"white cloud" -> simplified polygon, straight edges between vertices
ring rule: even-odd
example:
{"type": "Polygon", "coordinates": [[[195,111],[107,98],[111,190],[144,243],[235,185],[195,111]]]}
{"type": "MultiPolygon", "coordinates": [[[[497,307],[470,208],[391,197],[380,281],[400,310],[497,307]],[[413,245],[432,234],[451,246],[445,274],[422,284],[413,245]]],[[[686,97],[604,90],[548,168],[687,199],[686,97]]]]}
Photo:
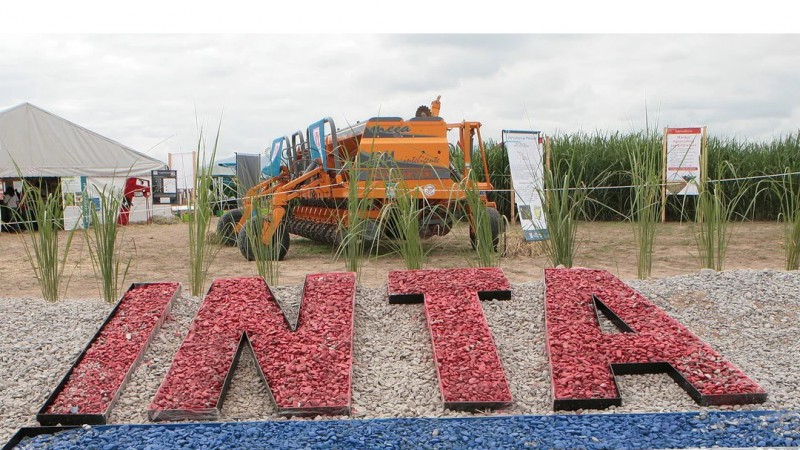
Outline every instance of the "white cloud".
{"type": "Polygon", "coordinates": [[[660,125],[708,125],[711,133],[763,139],[797,130],[800,91],[795,80],[800,66],[799,35],[483,35],[238,35],[29,35],[11,34],[0,41],[0,58],[4,68],[0,76],[0,106],[8,107],[27,101],[111,138],[166,161],[168,152],[191,151],[197,143],[196,118],[213,132],[222,117],[221,154],[262,151],[273,138],[299,130],[325,116],[332,116],[340,126],[376,115],[411,116],[417,107],[443,94],[442,116],[449,121],[478,120],[484,124],[484,138],[500,139],[500,130],[536,128],[549,133],[642,128],[646,105],[660,125]]]}

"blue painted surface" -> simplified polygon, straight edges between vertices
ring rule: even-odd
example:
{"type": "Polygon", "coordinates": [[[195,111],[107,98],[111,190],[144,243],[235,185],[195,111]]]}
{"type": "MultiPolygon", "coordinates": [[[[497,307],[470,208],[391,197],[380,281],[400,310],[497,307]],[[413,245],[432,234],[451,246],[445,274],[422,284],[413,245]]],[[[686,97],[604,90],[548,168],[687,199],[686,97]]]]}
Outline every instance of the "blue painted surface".
{"type": "Polygon", "coordinates": [[[307,134],[309,143],[310,153],[310,157],[312,160],[317,159],[321,159],[325,151],[325,118],[308,126],[307,134]],[[318,132],[319,142],[318,144],[316,140],[317,134],[318,132]]]}
{"type": "Polygon", "coordinates": [[[268,178],[274,177],[280,174],[281,159],[283,153],[285,140],[282,136],[273,140],[270,147],[270,153],[266,160],[266,165],[262,167],[261,174],[268,178]]]}
{"type": "Polygon", "coordinates": [[[385,449],[521,449],[536,448],[559,449],[621,449],[719,447],[780,447],[800,445],[800,412],[760,412],[729,412],[642,414],[605,414],[526,416],[505,416],[447,419],[421,418],[362,420],[249,422],[98,426],[88,430],[79,429],[24,440],[17,448],[34,449],[150,449],[294,449],[299,448],[322,449],[380,448],[385,449]]]}

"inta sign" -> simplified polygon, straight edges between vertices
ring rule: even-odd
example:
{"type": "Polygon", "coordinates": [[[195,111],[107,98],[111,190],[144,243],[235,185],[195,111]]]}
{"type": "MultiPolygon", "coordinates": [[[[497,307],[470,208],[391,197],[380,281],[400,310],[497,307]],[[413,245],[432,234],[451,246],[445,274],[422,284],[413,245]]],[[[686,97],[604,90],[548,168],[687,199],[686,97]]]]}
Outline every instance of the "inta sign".
{"type": "MultiPolygon", "coordinates": [[[[262,277],[215,279],[148,409],[150,420],[217,419],[239,355],[247,346],[253,351],[259,371],[281,415],[349,414],[351,402],[351,373],[359,358],[353,351],[356,298],[355,273],[343,272],[307,275],[297,322],[288,320],[262,277]]],[[[607,271],[554,269],[546,271],[546,328],[554,409],[603,408],[621,401],[612,376],[621,373],[668,372],[699,404],[736,404],[764,402],[767,396],[762,388],[687,329],[607,271]],[[607,335],[599,331],[598,310],[624,329],[625,333],[607,335]]],[[[500,408],[513,404],[512,387],[504,373],[502,348],[497,348],[480,300],[509,300],[512,289],[500,268],[391,271],[388,286],[390,303],[422,303],[394,307],[424,309],[433,358],[429,370],[436,371],[442,407],[452,409],[500,408]]],[[[36,417],[43,424],[104,424],[113,405],[159,327],[179,289],[178,283],[142,284],[148,290],[132,289],[124,296],[36,417]]],[[[517,395],[529,395],[530,385],[517,379],[517,395]]]]}

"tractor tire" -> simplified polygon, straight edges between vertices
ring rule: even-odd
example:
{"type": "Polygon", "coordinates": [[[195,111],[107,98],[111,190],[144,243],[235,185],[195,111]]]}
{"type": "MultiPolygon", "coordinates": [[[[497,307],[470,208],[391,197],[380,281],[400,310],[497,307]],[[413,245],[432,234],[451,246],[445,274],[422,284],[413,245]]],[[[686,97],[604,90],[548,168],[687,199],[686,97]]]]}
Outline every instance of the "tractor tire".
{"type": "MultiPolygon", "coordinates": [[[[258,235],[252,236],[254,244],[264,246],[261,239],[262,227],[256,224],[257,217],[253,217],[247,220],[247,221],[238,234],[236,241],[238,247],[242,255],[249,261],[254,261],[256,258],[256,249],[251,244],[251,240],[247,233],[248,229],[252,229],[258,235]]],[[[282,261],[288,252],[290,241],[288,230],[285,225],[280,227],[272,239],[272,245],[280,245],[277,257],[278,261],[282,261]]],[[[273,257],[273,252],[268,252],[269,257],[273,257]]]]}
{"type": "Polygon", "coordinates": [[[436,236],[445,236],[452,230],[453,221],[448,212],[442,212],[430,213],[422,216],[422,222],[420,226],[420,238],[427,239],[436,236]]]}
{"type": "Polygon", "coordinates": [[[237,209],[224,213],[217,224],[217,234],[221,243],[227,246],[233,246],[237,244],[237,234],[235,231],[235,226],[239,221],[243,214],[243,209],[237,209]]]}
{"type": "MultiPolygon", "coordinates": [[[[489,221],[491,232],[493,247],[493,249],[496,253],[499,243],[502,224],[502,219],[497,209],[491,207],[487,207],[486,210],[489,221]]],[[[476,249],[477,243],[477,239],[475,231],[471,227],[469,232],[472,249],[476,249]]]]}

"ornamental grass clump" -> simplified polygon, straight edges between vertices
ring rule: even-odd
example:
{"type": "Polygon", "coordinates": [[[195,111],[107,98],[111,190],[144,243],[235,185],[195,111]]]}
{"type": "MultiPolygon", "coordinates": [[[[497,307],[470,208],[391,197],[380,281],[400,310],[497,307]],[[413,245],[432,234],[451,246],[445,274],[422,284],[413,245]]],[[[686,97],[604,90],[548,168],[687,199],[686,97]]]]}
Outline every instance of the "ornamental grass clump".
{"type": "Polygon", "coordinates": [[[630,206],[630,218],[634,225],[633,229],[637,250],[637,275],[639,279],[644,279],[650,276],[652,268],[652,258],[657,226],[661,215],[662,173],[661,169],[662,149],[659,138],[656,133],[648,128],[643,139],[632,140],[628,150],[628,158],[631,169],[632,195],[630,206]]]}
{"type": "Polygon", "coordinates": [[[460,187],[464,194],[464,198],[471,226],[470,238],[475,252],[476,260],[478,267],[499,267],[500,255],[497,250],[502,223],[501,218],[496,209],[487,207],[483,200],[474,178],[474,172],[470,171],[470,176],[461,182],[460,187]]]}
{"type": "Polygon", "coordinates": [[[421,195],[419,187],[408,188],[403,180],[396,177],[389,177],[396,180],[386,195],[388,200],[381,211],[379,221],[380,237],[389,238],[384,241],[403,259],[406,270],[414,270],[423,268],[427,254],[423,247],[422,238],[420,234],[420,222],[423,210],[419,207],[418,199],[421,195]]]}
{"type": "Polygon", "coordinates": [[[335,251],[334,259],[344,258],[346,270],[355,273],[359,282],[365,260],[363,255],[376,241],[370,241],[366,235],[370,223],[366,213],[371,209],[373,202],[369,195],[373,188],[372,183],[372,176],[375,166],[374,161],[370,160],[367,164],[361,162],[358,154],[352,160],[345,163],[343,170],[347,173],[349,181],[348,186],[347,210],[346,215],[338,224],[338,241],[335,251]],[[364,177],[363,190],[360,186],[359,180],[364,177]]]}
{"type": "Polygon", "coordinates": [[[723,189],[723,181],[718,180],[701,183],[697,200],[695,215],[694,235],[698,251],[698,257],[701,268],[709,268],[718,271],[722,271],[732,232],[730,224],[736,213],[737,208],[746,197],[752,199],[745,207],[745,212],[740,217],[744,219],[754,206],[759,193],[750,194],[749,187],[736,178],[736,173],[731,164],[725,161],[717,169],[718,174],[726,173],[726,168],[731,175],[731,180],[725,181],[732,184],[723,189]],[[725,193],[729,190],[732,194],[725,193]]]}
{"type": "Polygon", "coordinates": [[[578,245],[577,232],[580,219],[584,217],[584,206],[589,199],[590,188],[583,182],[583,166],[574,158],[570,160],[563,159],[557,160],[552,167],[545,165],[543,173],[544,187],[537,188],[540,198],[544,199],[543,207],[549,235],[549,239],[541,241],[546,255],[552,266],[562,265],[566,267],[572,267],[578,245]]]}
{"type": "Polygon", "coordinates": [[[115,302],[125,281],[133,256],[123,254],[123,248],[118,245],[121,235],[119,226],[117,222],[124,199],[122,191],[114,189],[110,184],[99,191],[100,209],[90,208],[92,228],[84,233],[95,273],[101,281],[100,289],[104,300],[110,303],[115,302]]]}
{"type": "MultiPolygon", "coordinates": [[[[267,281],[268,285],[277,285],[279,282],[279,262],[281,249],[280,240],[273,238],[270,245],[265,245],[262,240],[263,229],[265,222],[271,215],[270,203],[267,197],[261,197],[253,198],[252,205],[252,217],[246,221],[245,225],[246,229],[246,234],[250,248],[252,249],[258,274],[267,281]]],[[[281,236],[285,231],[283,222],[281,222],[275,232],[275,236],[281,236]]]]}
{"type": "Polygon", "coordinates": [[[788,168],[783,172],[788,173],[777,179],[771,181],[771,190],[780,201],[781,210],[779,221],[783,223],[784,231],[785,270],[798,270],[800,263],[800,181],[798,174],[789,174],[788,168]]]}
{"type": "Polygon", "coordinates": [[[16,214],[16,220],[23,223],[23,227],[30,231],[21,235],[27,258],[32,268],[43,297],[46,301],[55,302],[63,297],[69,284],[69,277],[65,278],[65,270],[67,266],[67,258],[72,244],[75,229],[61,233],[62,225],[61,197],[58,192],[45,192],[20,175],[23,180],[23,197],[22,202],[31,217],[23,218],[20,214],[16,214]],[[62,249],[62,237],[64,244],[62,249]]]}
{"type": "Polygon", "coordinates": [[[207,281],[209,268],[221,246],[210,243],[208,237],[211,226],[213,196],[212,187],[212,171],[218,146],[221,123],[219,124],[211,153],[209,155],[207,151],[205,134],[202,125],[199,130],[197,144],[197,158],[195,166],[194,194],[190,203],[190,210],[187,218],[189,227],[189,278],[192,296],[200,296],[207,281]]]}

